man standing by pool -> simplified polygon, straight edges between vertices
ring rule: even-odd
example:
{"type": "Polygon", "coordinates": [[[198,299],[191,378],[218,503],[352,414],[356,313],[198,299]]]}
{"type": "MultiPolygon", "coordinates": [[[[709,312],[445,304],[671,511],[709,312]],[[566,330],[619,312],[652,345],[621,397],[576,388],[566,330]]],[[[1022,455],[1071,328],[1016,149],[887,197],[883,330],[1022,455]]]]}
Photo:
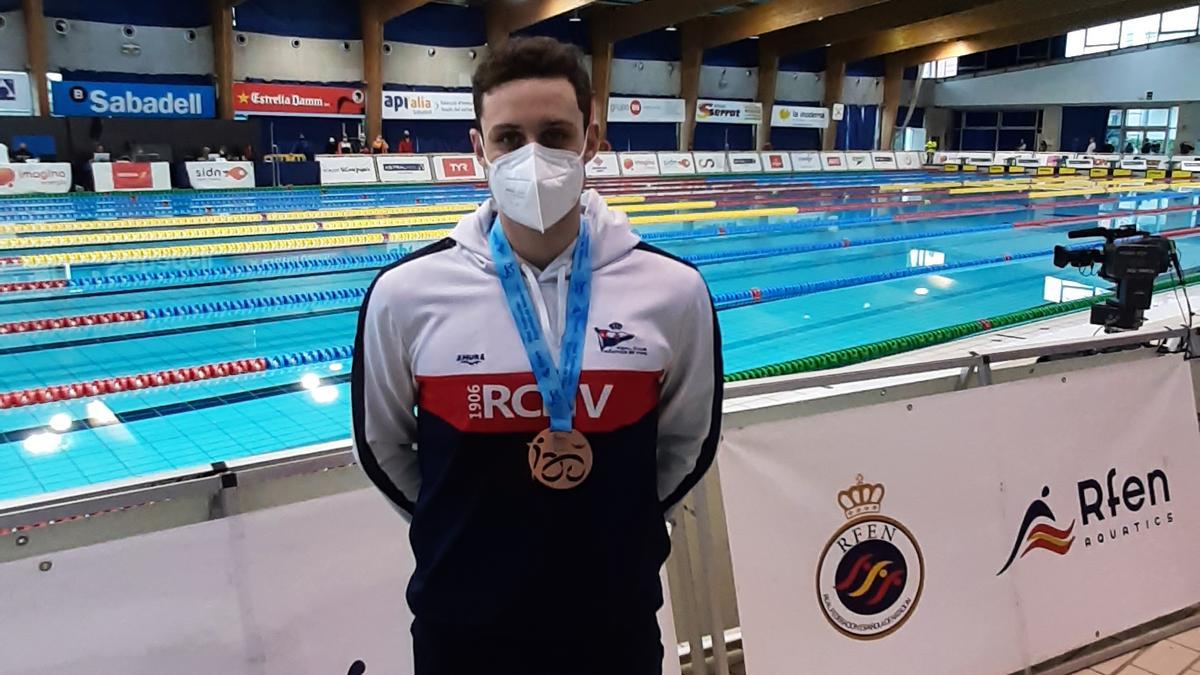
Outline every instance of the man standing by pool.
{"type": "Polygon", "coordinates": [[[488,52],[472,78],[479,129],[470,132],[476,155],[487,166],[492,197],[457,225],[450,237],[410,255],[381,273],[369,289],[360,316],[351,381],[355,451],[366,474],[410,521],[416,569],[408,588],[417,675],[456,675],[478,672],[503,675],[659,674],[664,653],[655,614],[663,601],[658,572],[670,549],[664,516],[700,479],[714,458],[719,432],[722,372],[717,321],[705,282],[693,267],[641,242],[622,214],[611,212],[596,191],[582,192],[585,165],[599,146],[590,83],[577,49],[548,38],[516,38],[488,52]]]}

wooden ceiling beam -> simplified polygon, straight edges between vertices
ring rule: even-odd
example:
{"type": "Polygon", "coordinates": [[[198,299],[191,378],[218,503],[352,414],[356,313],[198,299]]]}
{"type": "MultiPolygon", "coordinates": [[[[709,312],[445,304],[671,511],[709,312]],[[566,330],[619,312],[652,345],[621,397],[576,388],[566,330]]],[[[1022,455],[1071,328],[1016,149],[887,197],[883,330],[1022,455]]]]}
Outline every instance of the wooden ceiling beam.
{"type": "Polygon", "coordinates": [[[364,4],[364,12],[372,12],[380,23],[385,23],[392,19],[429,3],[432,0],[361,0],[364,4]]]}
{"type": "Polygon", "coordinates": [[[675,25],[679,25],[735,3],[737,0],[645,0],[626,7],[596,6],[589,11],[589,21],[600,21],[607,27],[606,31],[614,42],[675,25]]]}
{"type": "Polygon", "coordinates": [[[1128,0],[1089,0],[1086,4],[1080,0],[1072,2],[1048,2],[1044,0],[1003,0],[958,13],[902,26],[840,45],[838,49],[850,62],[961,38],[994,30],[1020,26],[1031,26],[1079,11],[1082,7],[1089,6],[1093,8],[1110,7],[1126,4],[1128,0]]]}
{"type": "Polygon", "coordinates": [[[887,4],[885,0],[774,0],[739,11],[705,19],[705,25],[703,46],[708,49],[755,36],[759,36],[800,24],[818,22],[873,6],[887,4]]]}
{"type": "Polygon", "coordinates": [[[551,18],[587,7],[595,0],[491,0],[486,6],[488,23],[497,29],[510,34],[551,18]]]}
{"type": "Polygon", "coordinates": [[[902,53],[905,64],[909,66],[1005,47],[1064,34],[1071,31],[1124,19],[1177,9],[1193,5],[1195,1],[1179,0],[1128,0],[1122,4],[1089,8],[1053,19],[1029,25],[1013,26],[909,50],[902,53]]]}
{"type": "Polygon", "coordinates": [[[764,35],[762,39],[771,43],[780,54],[784,56],[866,37],[881,30],[889,29],[962,11],[990,3],[996,0],[894,0],[889,2],[876,4],[854,11],[800,24],[764,35]]]}

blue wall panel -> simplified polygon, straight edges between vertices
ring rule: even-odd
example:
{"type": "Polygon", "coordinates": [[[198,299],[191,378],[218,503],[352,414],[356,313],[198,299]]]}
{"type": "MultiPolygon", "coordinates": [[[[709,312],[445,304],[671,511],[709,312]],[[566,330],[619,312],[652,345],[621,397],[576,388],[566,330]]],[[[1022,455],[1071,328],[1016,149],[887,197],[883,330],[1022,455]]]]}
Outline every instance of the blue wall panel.
{"type": "Polygon", "coordinates": [[[679,61],[681,57],[680,39],[678,31],[657,30],[614,43],[614,58],[637,60],[679,61]]]}
{"type": "Polygon", "coordinates": [[[758,54],[757,41],[746,39],[704,51],[702,59],[702,65],[732,67],[758,67],[758,54]]]}
{"type": "Polygon", "coordinates": [[[483,45],[487,41],[484,10],[480,7],[468,7],[435,3],[429,3],[389,21],[384,26],[385,40],[443,47],[471,47],[483,45]]]}
{"type": "Polygon", "coordinates": [[[360,17],[355,4],[350,3],[342,4],[330,3],[325,0],[251,0],[236,7],[237,30],[285,36],[333,39],[361,39],[360,17]]]}
{"type": "Polygon", "coordinates": [[[700,123],[696,125],[692,149],[699,151],[746,150],[754,150],[754,125],[744,124],[700,123]]]}
{"type": "Polygon", "coordinates": [[[607,139],[615,152],[636,151],[668,151],[677,150],[679,146],[678,131],[680,125],[673,123],[610,122],[607,126],[607,139]]]}
{"type": "Polygon", "coordinates": [[[1067,152],[1080,152],[1085,150],[1088,143],[1089,137],[1094,137],[1099,147],[1105,143],[1109,106],[1064,106],[1062,112],[1061,133],[1058,148],[1067,152]]]}
{"type": "Polygon", "coordinates": [[[825,48],[820,48],[789,55],[780,59],[779,70],[787,72],[823,72],[825,68],[825,48]]]}
{"type": "MultiPolygon", "coordinates": [[[[50,17],[141,26],[184,27],[196,27],[210,24],[206,0],[44,0],[44,14],[50,17]]],[[[19,2],[6,2],[0,0],[0,11],[7,11],[6,5],[20,6],[19,2]]]]}

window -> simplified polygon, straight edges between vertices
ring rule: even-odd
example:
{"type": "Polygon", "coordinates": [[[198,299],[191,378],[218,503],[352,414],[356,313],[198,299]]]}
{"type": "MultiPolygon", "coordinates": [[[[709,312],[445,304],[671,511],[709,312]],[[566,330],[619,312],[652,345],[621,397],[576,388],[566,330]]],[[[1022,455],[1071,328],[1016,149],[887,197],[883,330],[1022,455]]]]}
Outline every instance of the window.
{"type": "Polygon", "coordinates": [[[1106,133],[1106,142],[1112,145],[1117,152],[1140,153],[1145,149],[1149,154],[1171,154],[1176,136],[1179,107],[1142,108],[1135,108],[1122,111],[1115,109],[1109,111],[1109,126],[1106,133]]]}
{"type": "Polygon", "coordinates": [[[1159,30],[1160,15],[1157,14],[1124,21],[1121,24],[1121,33],[1120,48],[1148,44],[1157,41],[1159,30]]]}
{"type": "Polygon", "coordinates": [[[958,67],[958,57],[951,57],[949,58],[923,64],[922,69],[922,77],[928,79],[941,79],[953,77],[957,75],[958,67]]]}
{"type": "Polygon", "coordinates": [[[1071,57],[1195,36],[1200,15],[1200,6],[1192,6],[1163,13],[1139,17],[1074,31],[1068,33],[1065,56],[1071,57]]]}

